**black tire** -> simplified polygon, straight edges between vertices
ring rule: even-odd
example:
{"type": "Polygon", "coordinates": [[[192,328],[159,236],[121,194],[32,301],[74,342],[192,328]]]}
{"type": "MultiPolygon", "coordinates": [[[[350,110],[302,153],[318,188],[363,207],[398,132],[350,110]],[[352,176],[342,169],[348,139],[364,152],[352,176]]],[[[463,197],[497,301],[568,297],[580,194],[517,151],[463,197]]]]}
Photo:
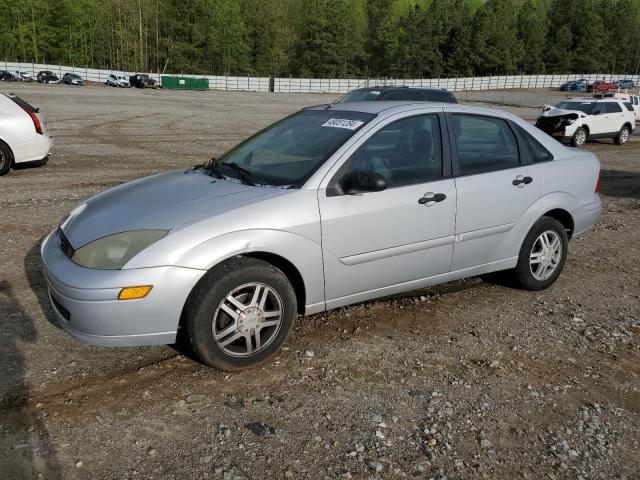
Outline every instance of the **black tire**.
{"type": "Polygon", "coordinates": [[[624,125],[614,139],[614,143],[617,145],[622,145],[626,143],[627,143],[630,133],[630,128],[626,125],[624,125]]]}
{"type": "Polygon", "coordinates": [[[575,147],[579,147],[583,146],[586,142],[588,138],[588,134],[585,128],[579,127],[574,133],[574,134],[571,138],[570,142],[571,146],[575,147]]]}
{"type": "Polygon", "coordinates": [[[525,238],[520,250],[517,266],[513,271],[513,279],[516,285],[520,288],[533,291],[537,291],[545,289],[554,283],[562,271],[567,258],[568,248],[568,238],[567,233],[563,225],[556,219],[549,217],[543,217],[535,223],[525,238]],[[543,280],[539,280],[534,276],[530,262],[530,258],[534,245],[542,234],[550,231],[555,233],[561,243],[561,248],[560,257],[556,264],[555,268],[550,276],[543,280]]]}
{"type": "Polygon", "coordinates": [[[235,257],[212,269],[203,279],[192,293],[186,307],[186,327],[191,347],[200,360],[205,364],[224,371],[237,371],[253,367],[266,361],[280,350],[293,329],[297,315],[297,305],[295,291],[284,273],[272,265],[262,260],[245,257],[235,257]],[[282,305],[282,313],[279,326],[265,346],[250,354],[235,356],[226,352],[214,338],[213,331],[214,315],[222,301],[234,290],[252,282],[264,284],[277,293],[282,305]]]}
{"type": "Polygon", "coordinates": [[[8,173],[11,167],[12,163],[12,154],[10,150],[7,145],[0,141],[0,177],[8,173]]]}

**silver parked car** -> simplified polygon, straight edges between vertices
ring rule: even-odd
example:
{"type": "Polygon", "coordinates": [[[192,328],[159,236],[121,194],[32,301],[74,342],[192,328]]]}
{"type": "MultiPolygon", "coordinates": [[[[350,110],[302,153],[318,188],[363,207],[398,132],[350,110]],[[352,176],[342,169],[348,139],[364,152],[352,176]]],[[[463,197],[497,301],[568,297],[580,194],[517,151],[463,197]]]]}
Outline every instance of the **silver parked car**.
{"type": "Polygon", "coordinates": [[[0,93],[0,176],[5,175],[15,164],[38,163],[45,163],[53,151],[54,146],[52,138],[48,134],[44,117],[40,111],[19,97],[0,93]]]}
{"type": "Polygon", "coordinates": [[[259,132],[218,159],[191,169],[168,172],[127,183],[93,197],[72,211],[42,243],[43,264],[54,309],[62,327],[73,336],[96,345],[135,345],[175,343],[179,330],[185,333],[202,362],[228,371],[253,366],[277,352],[292,331],[296,316],[313,314],[337,307],[457,279],[506,270],[517,286],[531,290],[545,289],[557,279],[567,258],[568,240],[586,232],[601,214],[598,159],[591,153],[565,147],[516,116],[498,110],[450,104],[392,102],[367,102],[313,107],[294,114],[259,132]]]}

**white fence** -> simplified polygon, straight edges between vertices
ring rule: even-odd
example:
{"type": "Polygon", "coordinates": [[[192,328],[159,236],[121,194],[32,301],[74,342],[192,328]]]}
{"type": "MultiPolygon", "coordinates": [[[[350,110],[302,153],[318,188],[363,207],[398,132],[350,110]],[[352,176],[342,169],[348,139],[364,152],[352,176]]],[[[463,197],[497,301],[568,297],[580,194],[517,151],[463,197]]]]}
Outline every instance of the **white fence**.
{"type": "MultiPolygon", "coordinates": [[[[53,72],[61,78],[66,73],[74,73],[79,75],[86,80],[92,82],[105,83],[108,77],[111,73],[128,77],[137,73],[146,73],[152,78],[159,82],[162,75],[150,72],[137,72],[117,70],[105,70],[67,66],[44,64],[23,63],[15,62],[4,62],[0,61],[0,69],[6,70],[14,74],[17,71],[23,71],[28,73],[35,77],[39,71],[48,70],[53,72]]],[[[215,90],[256,91],[269,92],[269,77],[229,76],[189,75],[180,75],[168,74],[165,76],[179,76],[193,78],[206,78],[209,82],[209,88],[215,90]]]]}
{"type": "MultiPolygon", "coordinates": [[[[597,80],[613,81],[624,78],[634,80],[636,85],[640,84],[640,75],[610,74],[547,74],[543,75],[527,75],[426,79],[325,79],[303,78],[273,78],[273,91],[279,93],[344,93],[353,89],[365,86],[382,85],[432,86],[454,91],[479,91],[483,90],[541,88],[557,87],[563,83],[572,80],[585,79],[590,82],[597,80]]],[[[110,73],[129,76],[139,72],[94,69],[56,65],[9,62],[0,62],[0,68],[11,72],[26,71],[34,76],[41,70],[51,70],[60,77],[68,72],[78,74],[89,81],[104,83],[110,73]]],[[[269,92],[270,88],[270,77],[230,76],[187,75],[167,74],[170,76],[183,76],[191,78],[204,78],[208,79],[210,89],[217,90],[269,92]]],[[[160,82],[161,75],[155,73],[147,74],[160,82]]]]}
{"type": "Polygon", "coordinates": [[[525,75],[455,78],[425,79],[322,79],[300,78],[274,78],[274,92],[309,93],[344,93],[353,89],[366,86],[383,85],[432,86],[446,89],[450,91],[473,91],[502,89],[539,88],[559,87],[563,83],[571,80],[586,79],[589,83],[598,80],[612,81],[622,79],[633,79],[637,86],[640,82],[640,75],[592,74],[567,74],[561,75],[550,74],[546,75],[525,75]]]}

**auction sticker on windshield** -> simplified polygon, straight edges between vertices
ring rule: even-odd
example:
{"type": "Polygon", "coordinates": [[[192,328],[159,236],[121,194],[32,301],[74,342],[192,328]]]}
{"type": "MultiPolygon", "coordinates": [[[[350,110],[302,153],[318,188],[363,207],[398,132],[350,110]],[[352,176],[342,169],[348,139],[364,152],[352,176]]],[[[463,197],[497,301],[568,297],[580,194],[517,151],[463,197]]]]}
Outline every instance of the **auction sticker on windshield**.
{"type": "Polygon", "coordinates": [[[364,122],[357,120],[343,119],[335,118],[331,118],[321,125],[322,127],[342,128],[352,130],[359,128],[364,122]]]}

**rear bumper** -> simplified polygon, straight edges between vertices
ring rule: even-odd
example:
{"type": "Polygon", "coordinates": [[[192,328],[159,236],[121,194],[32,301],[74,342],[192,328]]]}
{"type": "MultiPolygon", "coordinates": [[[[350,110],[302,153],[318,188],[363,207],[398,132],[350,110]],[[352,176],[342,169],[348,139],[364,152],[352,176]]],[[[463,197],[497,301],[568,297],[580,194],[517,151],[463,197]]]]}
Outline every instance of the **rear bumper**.
{"type": "Polygon", "coordinates": [[[60,248],[58,232],[53,232],[44,241],[41,249],[44,273],[53,309],[60,326],[72,336],[89,344],[105,346],[127,346],[169,344],[175,342],[179,320],[187,297],[198,281],[207,272],[200,270],[170,266],[125,270],[95,270],[78,266],[65,256],[60,248]],[[124,286],[153,285],[153,289],[145,298],[134,300],[117,300],[118,293],[124,286]]]}
{"type": "Polygon", "coordinates": [[[596,222],[601,214],[603,209],[601,200],[598,197],[597,201],[592,202],[577,209],[571,213],[574,220],[574,232],[572,238],[577,238],[585,234],[596,222]]]}
{"type": "Polygon", "coordinates": [[[30,162],[37,162],[45,159],[53,154],[54,148],[54,140],[46,133],[42,135],[34,133],[33,137],[31,142],[21,144],[13,146],[14,160],[15,164],[30,162]]]}

